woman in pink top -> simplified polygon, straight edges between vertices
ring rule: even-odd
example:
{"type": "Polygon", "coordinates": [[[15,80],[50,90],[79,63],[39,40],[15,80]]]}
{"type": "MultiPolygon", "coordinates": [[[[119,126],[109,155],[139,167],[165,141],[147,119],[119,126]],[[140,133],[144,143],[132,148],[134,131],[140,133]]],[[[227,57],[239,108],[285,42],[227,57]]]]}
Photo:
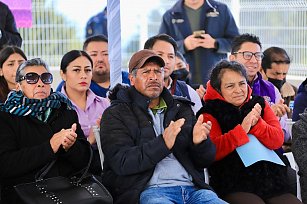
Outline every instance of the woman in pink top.
{"type": "Polygon", "coordinates": [[[92,77],[92,73],[93,63],[90,57],[86,52],[79,50],[72,50],[65,54],[61,60],[60,71],[62,79],[65,81],[65,85],[62,88],[61,92],[65,94],[71,101],[74,106],[79,118],[79,122],[84,133],[90,143],[93,147],[94,151],[94,156],[91,169],[93,174],[99,175],[101,172],[101,168],[99,154],[97,149],[95,137],[93,131],[93,126],[100,126],[100,118],[104,111],[110,104],[108,99],[100,97],[96,95],[89,89],[92,77]]]}

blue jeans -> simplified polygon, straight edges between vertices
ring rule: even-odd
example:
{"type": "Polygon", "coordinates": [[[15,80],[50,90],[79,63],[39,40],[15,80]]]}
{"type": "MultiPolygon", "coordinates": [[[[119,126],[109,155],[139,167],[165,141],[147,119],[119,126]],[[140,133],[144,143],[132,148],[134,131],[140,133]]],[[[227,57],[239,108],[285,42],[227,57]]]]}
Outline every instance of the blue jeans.
{"type": "Polygon", "coordinates": [[[171,187],[151,187],[146,189],[141,193],[140,198],[140,204],[198,204],[202,203],[211,204],[223,204],[227,203],[218,197],[213,191],[206,189],[198,189],[192,186],[175,186],[171,187]]]}

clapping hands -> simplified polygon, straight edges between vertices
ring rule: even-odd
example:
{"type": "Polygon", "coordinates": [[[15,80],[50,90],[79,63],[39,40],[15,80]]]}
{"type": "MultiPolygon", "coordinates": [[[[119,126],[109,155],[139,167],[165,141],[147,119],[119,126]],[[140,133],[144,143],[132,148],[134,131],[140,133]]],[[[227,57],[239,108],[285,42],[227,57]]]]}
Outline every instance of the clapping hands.
{"type": "Polygon", "coordinates": [[[285,104],[284,105],[284,101],[285,100],[281,99],[280,100],[278,103],[274,104],[271,105],[271,107],[274,113],[277,117],[281,117],[287,113],[288,112],[290,112],[290,108],[285,104]]]}
{"type": "Polygon", "coordinates": [[[163,138],[168,149],[171,149],[174,145],[176,139],[178,135],[181,130],[181,128],[183,125],[185,121],[184,117],[175,121],[171,121],[170,125],[166,128],[165,129],[163,134],[163,138]]]}
{"type": "Polygon", "coordinates": [[[212,125],[212,123],[210,121],[203,123],[203,115],[200,115],[195,125],[194,124],[193,133],[193,143],[197,145],[198,144],[199,144],[205,140],[206,140],[210,132],[212,125]]]}
{"type": "Polygon", "coordinates": [[[256,124],[261,116],[261,112],[262,110],[261,106],[257,103],[251,111],[243,120],[241,125],[242,127],[245,131],[247,133],[249,132],[252,126],[256,125],[256,124]]]}
{"type": "MultiPolygon", "coordinates": [[[[93,129],[93,125],[90,129],[90,131],[89,135],[87,139],[88,141],[91,145],[96,144],[96,140],[93,129]]],[[[101,117],[99,117],[96,121],[96,126],[100,128],[101,117]]]]}
{"type": "Polygon", "coordinates": [[[59,132],[55,133],[51,139],[50,138],[50,143],[54,153],[56,153],[59,149],[61,145],[65,151],[68,151],[75,142],[77,137],[76,130],[76,123],[75,123],[68,129],[63,129],[59,132]]]}

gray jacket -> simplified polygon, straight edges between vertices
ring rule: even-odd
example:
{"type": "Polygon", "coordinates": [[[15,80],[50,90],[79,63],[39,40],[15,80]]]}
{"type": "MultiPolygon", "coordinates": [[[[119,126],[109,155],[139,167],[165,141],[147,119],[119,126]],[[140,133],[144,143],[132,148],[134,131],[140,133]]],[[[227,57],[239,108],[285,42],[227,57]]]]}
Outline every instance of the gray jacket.
{"type": "Polygon", "coordinates": [[[305,110],[304,113],[300,114],[300,119],[293,125],[292,130],[292,139],[293,137],[292,149],[294,157],[299,167],[299,171],[298,173],[300,177],[301,190],[303,203],[307,203],[307,148],[307,110],[305,110]]]}

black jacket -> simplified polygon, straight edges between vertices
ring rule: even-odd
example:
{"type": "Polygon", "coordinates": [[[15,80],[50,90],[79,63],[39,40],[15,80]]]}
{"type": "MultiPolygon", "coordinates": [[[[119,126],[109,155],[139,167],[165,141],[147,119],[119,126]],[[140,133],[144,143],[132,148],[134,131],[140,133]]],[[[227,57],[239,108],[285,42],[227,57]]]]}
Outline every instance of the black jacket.
{"type": "Polygon", "coordinates": [[[36,173],[47,164],[56,158],[58,159],[57,161],[46,177],[59,176],[57,175],[68,176],[75,172],[79,171],[87,165],[90,155],[88,143],[84,138],[84,135],[78,122],[78,118],[75,111],[64,108],[53,109],[47,123],[44,123],[35,118],[28,116],[17,116],[4,112],[0,112],[0,182],[2,189],[2,194],[1,203],[22,203],[16,199],[16,194],[13,188],[14,185],[34,181],[36,173]],[[51,137],[62,129],[70,128],[73,123],[77,123],[77,132],[78,138],[74,145],[66,152],[63,148],[60,148],[58,152],[54,154],[50,144],[51,137]]]}
{"type": "Polygon", "coordinates": [[[178,160],[192,177],[194,183],[197,187],[211,189],[205,182],[203,169],[208,166],[214,161],[215,153],[215,147],[209,138],[199,145],[194,145],[192,139],[192,131],[196,120],[188,100],[184,99],[174,99],[166,88],[161,94],[167,105],[164,121],[164,129],[168,126],[172,120],[176,120],[181,118],[185,118],[185,123],[182,128],[171,151],[166,146],[162,135],[156,136],[153,128],[152,119],[148,112],[149,99],[142,95],[133,87],[128,88],[116,87],[109,98],[112,100],[110,108],[106,109],[102,117],[101,124],[101,133],[102,148],[105,158],[103,173],[103,182],[111,193],[114,199],[115,203],[138,203],[140,194],[146,186],[153,173],[155,166],[159,162],[172,152],[178,160]]]}
{"type": "Polygon", "coordinates": [[[293,124],[292,131],[292,150],[295,160],[296,161],[299,168],[299,172],[298,173],[300,177],[301,192],[302,198],[303,203],[307,203],[307,153],[306,149],[307,145],[307,133],[306,135],[307,129],[307,110],[306,108],[304,112],[300,114],[300,118],[297,122],[293,124]]]}
{"type": "Polygon", "coordinates": [[[0,21],[0,29],[2,33],[2,37],[0,39],[0,49],[5,45],[15,45],[19,47],[21,47],[22,41],[22,39],[16,27],[16,25],[14,17],[12,13],[6,4],[0,2],[0,12],[1,16],[0,21]]]}

